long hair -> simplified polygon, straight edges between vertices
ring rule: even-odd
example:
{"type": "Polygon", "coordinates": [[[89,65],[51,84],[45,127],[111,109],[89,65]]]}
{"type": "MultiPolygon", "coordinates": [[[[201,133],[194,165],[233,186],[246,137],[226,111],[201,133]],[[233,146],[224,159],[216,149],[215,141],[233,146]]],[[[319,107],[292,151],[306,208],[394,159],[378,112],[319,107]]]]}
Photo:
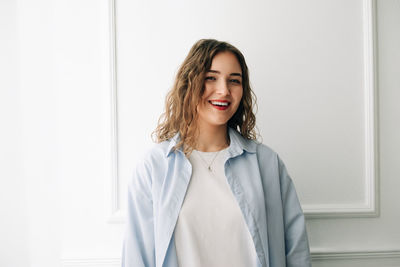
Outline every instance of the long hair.
{"type": "Polygon", "coordinates": [[[185,155],[189,155],[196,145],[197,120],[198,116],[196,108],[200,101],[204,90],[204,81],[206,72],[210,69],[214,56],[220,52],[228,51],[233,53],[236,57],[241,67],[242,73],[242,77],[243,95],[237,110],[228,123],[228,127],[238,130],[244,138],[254,140],[258,138],[255,130],[256,124],[256,119],[252,109],[256,104],[256,98],[250,86],[248,69],[243,54],[235,47],[227,42],[223,42],[213,39],[201,39],[194,44],[188,54],[178,71],[172,89],[168,92],[165,102],[165,112],[159,117],[157,128],[153,131],[152,135],[156,134],[156,142],[161,142],[170,139],[178,132],[180,136],[180,141],[175,145],[174,150],[182,146],[185,155]]]}

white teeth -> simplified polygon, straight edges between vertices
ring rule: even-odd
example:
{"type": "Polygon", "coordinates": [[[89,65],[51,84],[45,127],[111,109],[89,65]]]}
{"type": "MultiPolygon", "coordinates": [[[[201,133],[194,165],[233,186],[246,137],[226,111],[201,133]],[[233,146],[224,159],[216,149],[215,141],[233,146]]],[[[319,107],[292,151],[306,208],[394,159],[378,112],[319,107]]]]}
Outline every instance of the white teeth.
{"type": "Polygon", "coordinates": [[[215,105],[224,106],[228,106],[228,102],[221,102],[215,101],[211,101],[211,104],[215,105]]]}

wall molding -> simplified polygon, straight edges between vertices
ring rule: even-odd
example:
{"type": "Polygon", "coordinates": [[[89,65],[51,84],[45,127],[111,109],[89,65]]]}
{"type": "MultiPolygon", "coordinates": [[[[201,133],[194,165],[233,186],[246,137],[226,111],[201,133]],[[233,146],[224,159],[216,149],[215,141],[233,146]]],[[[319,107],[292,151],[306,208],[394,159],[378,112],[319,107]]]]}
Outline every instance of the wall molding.
{"type": "Polygon", "coordinates": [[[61,266],[70,267],[76,267],[80,266],[91,267],[120,267],[121,265],[121,258],[90,258],[92,259],[86,258],[66,258],[61,260],[61,266]]]}
{"type": "MultiPolygon", "coordinates": [[[[376,0],[363,0],[363,39],[364,61],[364,90],[365,94],[364,103],[364,117],[365,131],[364,135],[365,141],[365,198],[363,203],[352,203],[344,205],[340,204],[333,204],[327,205],[323,204],[303,205],[303,210],[306,218],[330,218],[353,217],[375,217],[379,216],[379,208],[378,143],[377,96],[376,71],[376,0]]],[[[116,36],[115,0],[109,0],[109,16],[110,60],[110,73],[111,81],[110,85],[111,111],[111,153],[110,157],[111,167],[110,184],[109,198],[110,202],[107,214],[109,223],[124,223],[124,215],[121,209],[119,186],[120,180],[118,172],[118,132],[117,101],[116,36]]]]}
{"type": "Polygon", "coordinates": [[[376,0],[363,0],[363,41],[364,67],[363,71],[364,81],[364,120],[365,130],[364,137],[365,153],[364,157],[365,165],[365,198],[363,203],[337,204],[332,204],[328,205],[322,204],[302,205],[306,218],[333,218],[354,217],[358,218],[363,217],[375,217],[379,216],[379,173],[378,118],[377,110],[378,96],[377,90],[376,49],[376,0]]]}
{"type": "Polygon", "coordinates": [[[311,257],[313,261],[318,261],[339,260],[357,260],[380,259],[384,259],[399,258],[400,261],[400,250],[395,249],[393,250],[381,250],[347,251],[316,251],[311,253],[311,257]]]}
{"type": "Polygon", "coordinates": [[[110,182],[105,183],[110,185],[111,192],[109,197],[110,201],[108,216],[108,223],[124,223],[124,217],[122,213],[119,196],[120,196],[119,187],[120,180],[118,170],[118,128],[117,105],[117,77],[116,60],[117,62],[116,53],[116,30],[115,7],[115,0],[109,0],[109,40],[110,52],[109,56],[110,68],[110,86],[111,128],[111,142],[110,157],[111,167],[110,182]]]}
{"type": "MultiPolygon", "coordinates": [[[[400,263],[400,250],[395,249],[393,250],[369,250],[347,251],[317,251],[311,252],[311,257],[313,262],[318,261],[325,261],[340,260],[344,261],[349,260],[374,260],[374,259],[378,261],[384,259],[399,259],[400,263]]],[[[88,267],[119,267],[121,264],[121,258],[94,258],[90,259],[86,258],[66,258],[61,261],[63,267],[79,267],[83,266],[88,267]]]]}

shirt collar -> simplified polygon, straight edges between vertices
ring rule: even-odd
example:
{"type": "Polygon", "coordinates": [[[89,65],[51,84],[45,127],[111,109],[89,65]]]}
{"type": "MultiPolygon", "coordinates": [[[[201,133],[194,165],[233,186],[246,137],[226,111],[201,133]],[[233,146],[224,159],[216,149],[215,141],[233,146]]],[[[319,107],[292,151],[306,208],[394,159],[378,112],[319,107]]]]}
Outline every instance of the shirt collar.
{"type": "MultiPolygon", "coordinates": [[[[256,142],[246,139],[236,130],[230,127],[228,127],[228,131],[230,140],[230,145],[228,149],[228,153],[229,153],[231,158],[232,157],[239,155],[243,153],[243,151],[246,151],[250,153],[255,153],[256,151],[256,142]]],[[[173,148],[179,141],[180,140],[179,133],[177,133],[171,138],[166,153],[167,158],[171,152],[172,152],[173,148]]],[[[183,152],[181,146],[177,149],[182,152],[183,152]]]]}

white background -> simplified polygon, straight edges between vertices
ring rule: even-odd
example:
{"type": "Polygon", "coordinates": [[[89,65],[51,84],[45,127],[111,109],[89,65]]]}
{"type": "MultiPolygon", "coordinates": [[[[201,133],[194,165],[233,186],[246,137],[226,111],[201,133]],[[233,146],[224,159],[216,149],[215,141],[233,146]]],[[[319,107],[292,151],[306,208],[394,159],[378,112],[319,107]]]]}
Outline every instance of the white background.
{"type": "Polygon", "coordinates": [[[373,197],[368,195],[368,182],[374,179],[367,175],[366,166],[375,164],[365,159],[369,146],[364,135],[370,130],[365,124],[368,94],[368,77],[364,73],[364,65],[368,66],[364,52],[364,29],[363,5],[363,1],[288,1],[284,2],[268,1],[250,1],[245,3],[241,1],[205,1],[192,12],[194,4],[189,1],[173,1],[147,2],[119,0],[116,5],[116,50],[118,129],[118,161],[121,180],[129,176],[132,164],[148,145],[150,135],[163,108],[165,94],[172,84],[172,79],[178,67],[194,42],[201,38],[215,38],[229,41],[242,50],[247,59],[251,83],[258,98],[258,125],[264,142],[280,154],[288,166],[300,194],[300,200],[308,213],[343,213],[351,209],[359,211],[368,209],[368,201],[373,197]]]}
{"type": "Polygon", "coordinates": [[[400,44],[400,0],[378,0],[376,9],[377,93],[377,162],[377,195],[368,197],[366,168],[375,161],[366,159],[366,114],[365,43],[363,6],[370,1],[284,1],[280,4],[255,2],[245,6],[239,1],[232,2],[227,12],[221,12],[226,5],[205,2],[202,7],[174,2],[170,4],[116,1],[116,80],[113,80],[113,61],[110,57],[112,38],[110,27],[111,1],[51,1],[3,0],[0,4],[1,39],[0,46],[1,59],[0,100],[1,116],[0,183],[0,266],[118,266],[123,230],[124,184],[135,161],[151,142],[148,135],[153,130],[174,74],[193,42],[200,38],[209,37],[230,41],[244,52],[248,62],[253,87],[258,97],[258,123],[263,140],[282,155],[293,177],[306,215],[314,266],[400,266],[400,232],[397,227],[400,215],[396,206],[400,172],[399,162],[400,154],[400,109],[397,103],[400,98],[399,50],[400,44]],[[369,206],[363,211],[367,199],[377,200],[378,206],[369,206]],[[345,206],[355,207],[355,211],[345,214],[345,206]],[[353,218],[375,213],[375,217],[353,218]],[[186,16],[184,9],[196,10],[186,16]],[[209,14],[209,20],[201,20],[205,13],[209,14]],[[118,132],[113,132],[116,121],[118,132]]]}

